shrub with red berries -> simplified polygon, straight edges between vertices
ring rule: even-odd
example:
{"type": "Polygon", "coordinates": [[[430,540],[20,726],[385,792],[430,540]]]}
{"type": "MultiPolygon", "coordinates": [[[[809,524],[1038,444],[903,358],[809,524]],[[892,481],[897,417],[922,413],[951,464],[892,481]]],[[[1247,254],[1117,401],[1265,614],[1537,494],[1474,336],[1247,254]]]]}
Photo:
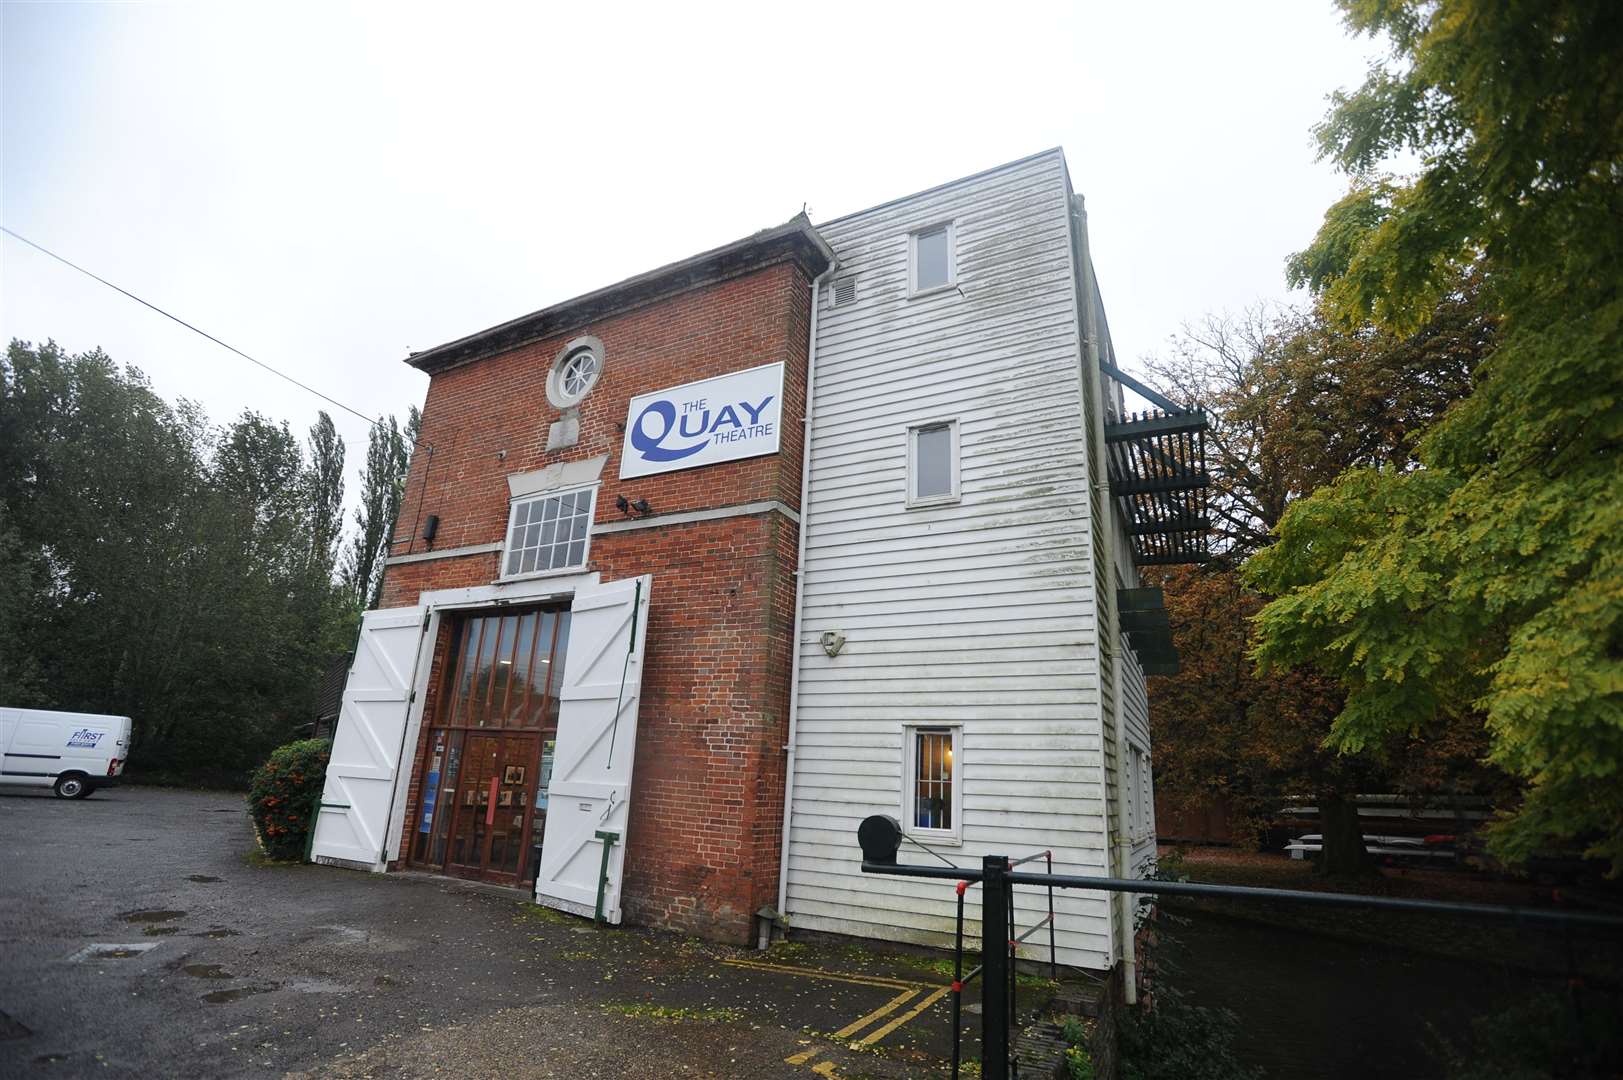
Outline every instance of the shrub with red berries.
{"type": "Polygon", "coordinates": [[[255,771],[250,785],[249,806],[262,849],[273,859],[297,860],[303,858],[308,832],[313,823],[313,804],[322,793],[331,746],[330,740],[312,739],[287,744],[273,751],[269,759],[255,771]]]}

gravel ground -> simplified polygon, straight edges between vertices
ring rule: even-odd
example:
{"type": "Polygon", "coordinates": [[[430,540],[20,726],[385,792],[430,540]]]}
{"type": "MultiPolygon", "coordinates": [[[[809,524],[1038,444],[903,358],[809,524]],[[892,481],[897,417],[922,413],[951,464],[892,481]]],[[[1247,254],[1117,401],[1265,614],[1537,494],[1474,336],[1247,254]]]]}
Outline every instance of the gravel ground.
{"type": "Polygon", "coordinates": [[[0,1076],[201,1077],[524,1077],[581,1080],[615,1077],[812,1077],[938,1076],[950,1051],[949,996],[928,1000],[945,980],[913,959],[848,945],[794,946],[764,954],[636,929],[609,930],[526,903],[517,894],[424,875],[371,875],[324,867],[264,865],[253,858],[254,842],[240,796],[124,787],[75,803],[32,794],[0,793],[0,1076]],[[907,1003],[844,1040],[828,1037],[915,987],[907,1003]],[[860,1051],[849,1043],[928,1002],[918,1014],[860,1051]]]}

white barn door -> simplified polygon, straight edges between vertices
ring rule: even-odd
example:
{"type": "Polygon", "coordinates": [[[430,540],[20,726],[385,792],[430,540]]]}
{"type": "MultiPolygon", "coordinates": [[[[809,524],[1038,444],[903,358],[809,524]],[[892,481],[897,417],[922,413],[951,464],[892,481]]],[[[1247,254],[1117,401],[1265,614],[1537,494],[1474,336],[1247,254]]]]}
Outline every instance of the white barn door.
{"type": "Polygon", "coordinates": [[[318,861],[335,860],[376,870],[384,869],[392,804],[424,628],[424,610],[418,607],[364,611],[355,655],[344,690],[320,810],[316,819],[311,857],[318,861]]]}
{"type": "Polygon", "coordinates": [[[542,854],[536,885],[537,903],[583,915],[594,915],[603,867],[604,832],[616,835],[609,853],[603,908],[608,923],[621,922],[621,889],[651,577],[646,576],[580,588],[575,592],[560,700],[560,713],[542,854]]]}

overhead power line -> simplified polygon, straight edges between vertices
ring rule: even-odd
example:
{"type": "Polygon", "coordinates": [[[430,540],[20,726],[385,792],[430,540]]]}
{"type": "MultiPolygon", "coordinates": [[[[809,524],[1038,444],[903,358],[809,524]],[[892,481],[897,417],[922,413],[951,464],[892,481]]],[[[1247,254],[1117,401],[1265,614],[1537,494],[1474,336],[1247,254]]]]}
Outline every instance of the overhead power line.
{"type": "Polygon", "coordinates": [[[374,427],[384,427],[380,420],[374,419],[235,347],[164,309],[96,274],[1,224],[0,231],[159,314],[265,370],[343,410],[354,415],[374,427]]]}

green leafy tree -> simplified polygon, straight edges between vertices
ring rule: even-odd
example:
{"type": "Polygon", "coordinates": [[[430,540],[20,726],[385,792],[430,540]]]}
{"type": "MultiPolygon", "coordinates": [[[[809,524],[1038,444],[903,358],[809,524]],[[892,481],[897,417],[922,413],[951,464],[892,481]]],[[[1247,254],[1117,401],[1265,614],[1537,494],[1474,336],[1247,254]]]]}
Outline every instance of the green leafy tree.
{"type": "Polygon", "coordinates": [[[405,483],[413,449],[418,439],[421,419],[420,410],[412,406],[403,431],[392,415],[378,422],[370,430],[366,465],[362,472],[360,501],[355,513],[356,533],[346,554],[344,566],[344,580],[356,605],[363,609],[375,607],[380,595],[385,561],[390,553],[396,519],[405,494],[405,483]]]}
{"type": "Polygon", "coordinates": [[[233,784],[309,717],[318,679],[343,632],[349,606],[333,572],[341,495],[343,445],[324,419],[315,426],[309,459],[287,427],[249,412],[218,429],[192,403],[167,404],[134,369],[120,369],[101,351],[69,356],[51,342],[38,347],[13,341],[0,361],[0,702],[129,715],[135,720],[132,771],[233,784]]]}
{"type": "Polygon", "coordinates": [[[1208,408],[1216,560],[1202,568],[1165,571],[1155,577],[1164,589],[1182,664],[1179,674],[1151,680],[1159,792],[1174,805],[1192,808],[1216,797],[1224,800],[1242,833],[1273,817],[1286,794],[1310,794],[1319,810],[1325,848],[1316,868],[1327,874],[1355,874],[1369,869],[1353,799],[1362,790],[1398,790],[1418,796],[1481,787],[1488,778],[1468,763],[1458,739],[1394,739],[1380,757],[1351,758],[1323,745],[1345,696],[1337,681],[1305,667],[1256,673],[1250,660],[1254,617],[1266,598],[1241,583],[1237,564],[1272,541],[1272,531],[1290,505],[1351,466],[1378,464],[1397,469],[1413,468],[1415,435],[1469,392],[1471,373],[1492,343],[1494,320],[1483,308],[1477,281],[1466,280],[1418,332],[1401,336],[1366,325],[1344,331],[1316,307],[1305,312],[1260,308],[1236,317],[1209,317],[1175,339],[1172,358],[1147,363],[1156,380],[1208,408]]]}
{"type": "Polygon", "coordinates": [[[1396,736],[1485,714],[1493,761],[1524,781],[1525,798],[1493,831],[1494,848],[1509,860],[1523,859],[1553,838],[1581,840],[1588,852],[1623,871],[1623,475],[1623,123],[1623,7],[1601,0],[1507,4],[1476,0],[1341,0],[1350,29],[1388,39],[1393,55],[1354,93],[1338,95],[1318,134],[1322,152],[1353,176],[1352,193],[1330,209],[1313,244],[1290,261],[1291,279],[1312,288],[1343,327],[1369,322],[1401,333],[1419,325],[1465,274],[1480,276],[1490,306],[1503,315],[1493,351],[1477,371],[1474,390],[1418,440],[1418,468],[1359,467],[1290,508],[1279,523],[1278,540],[1247,563],[1248,581],[1276,598],[1260,613],[1256,656],[1267,669],[1311,662],[1341,680],[1347,700],[1330,731],[1329,744],[1348,753],[1376,749],[1396,736]],[[1408,176],[1385,171],[1398,157],[1417,164],[1408,176]]]}

